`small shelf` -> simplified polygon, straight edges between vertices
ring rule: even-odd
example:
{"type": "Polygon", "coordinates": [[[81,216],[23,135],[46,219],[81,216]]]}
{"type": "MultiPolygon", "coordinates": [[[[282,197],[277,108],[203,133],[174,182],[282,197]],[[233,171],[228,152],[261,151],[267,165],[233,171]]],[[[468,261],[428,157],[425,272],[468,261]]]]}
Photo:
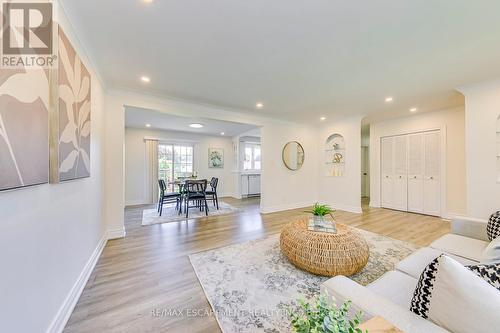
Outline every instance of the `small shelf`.
{"type": "Polygon", "coordinates": [[[325,175],[329,177],[340,177],[345,175],[345,160],[346,156],[345,154],[346,150],[345,139],[341,134],[335,133],[328,137],[325,143],[325,159],[324,163],[325,167],[325,175]]]}

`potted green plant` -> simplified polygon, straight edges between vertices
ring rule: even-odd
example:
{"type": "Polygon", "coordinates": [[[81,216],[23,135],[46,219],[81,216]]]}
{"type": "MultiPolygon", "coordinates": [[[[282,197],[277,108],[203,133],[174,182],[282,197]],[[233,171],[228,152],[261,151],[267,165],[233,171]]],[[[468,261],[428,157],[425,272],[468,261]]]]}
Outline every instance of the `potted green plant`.
{"type": "Polygon", "coordinates": [[[349,318],[350,301],[345,302],[338,308],[334,302],[329,303],[326,296],[321,295],[313,305],[303,300],[299,300],[300,308],[298,313],[291,313],[291,324],[293,332],[302,333],[364,333],[359,327],[361,321],[362,313],[360,312],[356,313],[353,318],[349,318]]]}
{"type": "Polygon", "coordinates": [[[336,232],[334,217],[335,210],[328,205],[316,203],[311,210],[305,212],[313,214],[313,223],[314,227],[320,228],[333,229],[333,232],[336,232]],[[328,221],[326,218],[327,215],[331,217],[333,221],[328,221]]]}

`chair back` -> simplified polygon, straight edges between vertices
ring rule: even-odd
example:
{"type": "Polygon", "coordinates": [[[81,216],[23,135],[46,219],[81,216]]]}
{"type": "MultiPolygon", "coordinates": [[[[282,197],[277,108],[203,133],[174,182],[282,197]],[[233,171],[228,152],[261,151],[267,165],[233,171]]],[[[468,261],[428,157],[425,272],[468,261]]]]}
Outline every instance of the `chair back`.
{"type": "Polygon", "coordinates": [[[166,190],[166,184],[164,180],[163,179],[159,179],[158,181],[159,187],[161,194],[164,194],[166,190]]]}
{"type": "Polygon", "coordinates": [[[205,195],[205,193],[207,186],[207,180],[205,179],[203,180],[187,180],[185,184],[185,190],[188,196],[191,194],[201,194],[205,195]]]}
{"type": "Polygon", "coordinates": [[[216,191],[218,183],[218,178],[214,177],[212,177],[210,183],[210,185],[213,191],[216,191]]]}

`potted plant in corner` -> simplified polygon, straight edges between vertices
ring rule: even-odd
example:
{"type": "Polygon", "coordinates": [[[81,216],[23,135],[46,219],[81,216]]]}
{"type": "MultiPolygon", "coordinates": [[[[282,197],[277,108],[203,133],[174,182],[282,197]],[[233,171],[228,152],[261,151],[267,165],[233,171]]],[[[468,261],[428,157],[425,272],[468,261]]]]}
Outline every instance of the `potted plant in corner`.
{"type": "Polygon", "coordinates": [[[293,332],[302,333],[368,333],[368,331],[363,332],[359,327],[362,315],[361,311],[352,318],[349,317],[349,310],[351,302],[347,301],[338,307],[333,303],[328,302],[326,295],[321,295],[317,300],[315,304],[312,305],[302,300],[299,300],[300,308],[296,313],[291,313],[291,324],[293,332]]]}
{"type": "Polygon", "coordinates": [[[328,205],[316,203],[311,210],[305,212],[313,214],[313,218],[309,222],[309,230],[314,231],[323,231],[327,232],[336,233],[336,229],[334,217],[333,213],[336,211],[328,205]],[[331,221],[326,218],[327,215],[333,219],[331,221]]]}

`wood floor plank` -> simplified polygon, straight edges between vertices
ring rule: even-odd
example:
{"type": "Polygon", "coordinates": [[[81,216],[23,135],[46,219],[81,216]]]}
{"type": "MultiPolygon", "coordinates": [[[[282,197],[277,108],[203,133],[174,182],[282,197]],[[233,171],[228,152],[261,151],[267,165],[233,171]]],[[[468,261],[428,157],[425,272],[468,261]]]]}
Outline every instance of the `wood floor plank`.
{"type": "MultiPolygon", "coordinates": [[[[108,242],[91,276],[65,329],[64,333],[104,332],[221,332],[213,316],[153,315],[154,310],[173,309],[201,309],[209,313],[211,309],[189,261],[189,254],[278,234],[284,225],[306,214],[300,209],[268,214],[259,214],[259,199],[238,200],[231,198],[223,198],[226,202],[243,210],[233,214],[203,218],[186,222],[177,222],[148,226],[141,226],[142,211],[153,206],[142,206],[128,207],[125,212],[126,237],[108,242]]],[[[340,222],[397,239],[410,242],[423,247],[450,230],[449,222],[433,217],[368,207],[365,202],[363,206],[363,215],[338,211],[335,218],[340,222]]]]}

